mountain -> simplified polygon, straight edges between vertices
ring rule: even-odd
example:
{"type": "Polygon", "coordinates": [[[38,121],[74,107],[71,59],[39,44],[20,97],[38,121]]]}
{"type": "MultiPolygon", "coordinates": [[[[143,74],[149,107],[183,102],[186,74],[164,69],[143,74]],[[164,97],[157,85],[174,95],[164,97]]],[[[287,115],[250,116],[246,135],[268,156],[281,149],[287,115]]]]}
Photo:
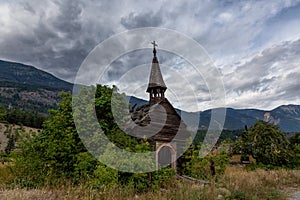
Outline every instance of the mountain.
{"type": "MultiPolygon", "coordinates": [[[[18,63],[4,61],[0,61],[0,105],[11,108],[14,108],[42,113],[47,113],[48,108],[55,108],[59,99],[59,95],[61,91],[72,91],[72,84],[57,78],[50,74],[34,67],[18,63]]],[[[268,120],[272,123],[277,123],[284,132],[300,132],[300,105],[283,105],[272,110],[244,109],[239,109],[227,108],[224,129],[233,130],[243,129],[245,125],[251,126],[258,120],[268,120]]],[[[194,115],[200,115],[199,128],[207,128],[209,125],[212,110],[206,110],[202,112],[187,112],[176,109],[177,113],[185,113],[185,120],[192,120],[194,115]]],[[[136,103],[136,108],[147,103],[145,100],[128,96],[126,100],[130,103],[132,108],[136,103]]]]}
{"type": "Polygon", "coordinates": [[[300,106],[298,105],[284,105],[276,108],[270,112],[272,116],[274,116],[279,120],[279,124],[282,129],[285,130],[289,130],[289,132],[300,132],[300,106]]]}
{"type": "MultiPolygon", "coordinates": [[[[300,105],[283,105],[271,110],[246,109],[240,109],[226,108],[226,116],[225,120],[224,129],[233,130],[243,129],[246,125],[250,127],[255,124],[256,120],[264,120],[273,119],[269,122],[279,125],[282,131],[287,132],[300,132],[300,105]],[[270,118],[265,119],[267,115],[270,118]]],[[[187,112],[176,109],[179,114],[184,112],[186,121],[194,118],[191,116],[200,114],[199,128],[208,128],[211,117],[212,110],[211,109],[200,112],[187,112]]],[[[145,100],[134,97],[127,97],[127,101],[130,103],[131,107],[136,104],[136,107],[143,105],[147,103],[145,100]]]]}
{"type": "Polygon", "coordinates": [[[59,95],[61,91],[68,91],[72,90],[72,84],[57,78],[49,73],[45,72],[34,67],[14,62],[0,61],[0,105],[11,108],[26,110],[42,113],[47,113],[48,109],[55,108],[59,99],[59,95]]]}
{"type": "Polygon", "coordinates": [[[54,88],[66,90],[71,90],[73,86],[72,84],[57,78],[54,76],[48,73],[38,69],[32,66],[30,66],[18,63],[3,61],[0,60],[0,81],[3,82],[10,82],[28,85],[38,86],[43,87],[50,88],[54,88]]]}

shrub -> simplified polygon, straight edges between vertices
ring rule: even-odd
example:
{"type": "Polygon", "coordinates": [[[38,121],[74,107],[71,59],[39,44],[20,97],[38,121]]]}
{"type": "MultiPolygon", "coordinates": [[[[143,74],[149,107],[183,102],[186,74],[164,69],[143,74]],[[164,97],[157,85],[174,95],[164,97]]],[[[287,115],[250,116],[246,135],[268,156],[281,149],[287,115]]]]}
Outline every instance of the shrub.
{"type": "Polygon", "coordinates": [[[215,170],[217,176],[224,174],[226,167],[229,162],[229,157],[226,151],[226,147],[222,144],[220,148],[213,154],[209,154],[205,157],[200,159],[199,152],[201,145],[197,146],[199,147],[192,146],[185,152],[182,159],[186,160],[184,161],[182,169],[182,173],[189,176],[200,179],[209,179],[213,177],[211,169],[211,165],[213,161],[215,170]]]}

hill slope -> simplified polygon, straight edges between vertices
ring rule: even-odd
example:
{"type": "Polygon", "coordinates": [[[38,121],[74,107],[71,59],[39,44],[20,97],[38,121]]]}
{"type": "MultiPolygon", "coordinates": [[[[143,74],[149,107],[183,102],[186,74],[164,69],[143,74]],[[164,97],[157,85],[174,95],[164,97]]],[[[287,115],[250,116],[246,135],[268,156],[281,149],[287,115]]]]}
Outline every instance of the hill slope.
{"type": "Polygon", "coordinates": [[[37,86],[49,88],[54,88],[67,90],[71,90],[72,88],[72,84],[57,78],[54,76],[48,73],[38,69],[32,66],[30,66],[18,63],[2,61],[0,59],[0,81],[16,83],[37,86]]]}
{"type": "Polygon", "coordinates": [[[55,108],[57,103],[59,99],[59,95],[61,91],[68,91],[72,90],[72,84],[65,81],[61,80],[50,74],[41,70],[35,68],[35,67],[17,63],[12,62],[0,61],[0,105],[5,107],[26,110],[42,113],[47,113],[48,109],[55,108]]]}
{"type": "Polygon", "coordinates": [[[5,148],[7,145],[8,140],[9,140],[8,136],[12,134],[16,134],[17,132],[24,131],[27,133],[29,133],[31,131],[35,133],[37,133],[41,130],[35,128],[23,126],[8,124],[4,123],[0,123],[0,152],[5,150],[5,148]]]}

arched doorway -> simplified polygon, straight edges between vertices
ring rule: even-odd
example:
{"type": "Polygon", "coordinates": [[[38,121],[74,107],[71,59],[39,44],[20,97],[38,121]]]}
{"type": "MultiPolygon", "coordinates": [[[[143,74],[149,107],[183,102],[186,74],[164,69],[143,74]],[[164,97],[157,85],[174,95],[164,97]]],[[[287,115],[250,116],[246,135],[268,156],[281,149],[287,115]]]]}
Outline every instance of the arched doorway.
{"type": "Polygon", "coordinates": [[[172,146],[168,144],[163,144],[157,148],[156,153],[156,163],[157,169],[161,167],[164,167],[169,166],[175,169],[176,167],[175,158],[176,160],[176,152],[172,146]]]}

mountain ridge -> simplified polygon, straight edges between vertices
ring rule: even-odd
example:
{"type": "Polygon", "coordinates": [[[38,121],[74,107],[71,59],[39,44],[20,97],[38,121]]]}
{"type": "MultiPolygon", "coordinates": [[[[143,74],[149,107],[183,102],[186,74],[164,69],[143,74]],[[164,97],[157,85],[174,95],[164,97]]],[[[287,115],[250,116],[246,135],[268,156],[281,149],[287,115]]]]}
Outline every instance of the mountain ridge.
{"type": "MultiPolygon", "coordinates": [[[[58,78],[51,74],[38,69],[34,67],[14,62],[9,62],[0,60],[0,105],[7,107],[9,107],[43,113],[47,113],[47,109],[55,108],[59,100],[61,91],[71,91],[73,86],[72,83],[67,82],[58,78]]],[[[258,120],[268,120],[273,123],[277,123],[284,132],[300,132],[300,105],[288,104],[290,105],[281,105],[271,110],[262,110],[253,108],[242,109],[226,108],[226,117],[224,127],[224,129],[232,130],[243,129],[245,125],[251,126],[258,120]]],[[[207,128],[209,125],[212,109],[202,111],[188,112],[177,109],[176,110],[179,114],[184,113],[188,120],[193,119],[192,115],[200,115],[199,128],[207,128]]],[[[131,105],[131,107],[135,105],[139,107],[149,102],[142,99],[127,96],[127,100],[131,105]]]]}
{"type": "Polygon", "coordinates": [[[37,112],[47,114],[49,109],[56,108],[58,102],[60,98],[60,91],[71,91],[74,86],[70,83],[62,80],[47,72],[38,69],[32,66],[19,63],[15,62],[11,62],[0,60],[0,105],[9,108],[18,109],[37,112]]]}
{"type": "Polygon", "coordinates": [[[49,73],[42,70],[38,69],[33,66],[15,62],[11,62],[0,60],[0,81],[4,81],[25,84],[32,85],[36,85],[53,88],[63,89],[67,90],[71,90],[73,86],[73,84],[60,79],[49,73]]]}
{"type": "MultiPolygon", "coordinates": [[[[226,106],[226,116],[224,125],[224,129],[233,130],[243,129],[245,125],[249,127],[254,125],[258,120],[268,120],[265,117],[266,113],[270,113],[270,118],[273,119],[272,123],[277,122],[282,131],[287,132],[300,132],[300,105],[290,104],[285,105],[281,105],[271,110],[263,110],[252,108],[240,109],[231,108],[226,106]]],[[[210,109],[202,111],[190,112],[183,111],[179,109],[175,109],[179,113],[184,112],[187,119],[189,120],[189,115],[196,115],[200,114],[199,128],[207,128],[209,125],[212,110],[219,109],[221,108],[213,108],[215,109],[210,109]]],[[[130,96],[126,99],[132,106],[136,104],[138,105],[135,107],[142,106],[148,102],[145,100],[130,96]]]]}

